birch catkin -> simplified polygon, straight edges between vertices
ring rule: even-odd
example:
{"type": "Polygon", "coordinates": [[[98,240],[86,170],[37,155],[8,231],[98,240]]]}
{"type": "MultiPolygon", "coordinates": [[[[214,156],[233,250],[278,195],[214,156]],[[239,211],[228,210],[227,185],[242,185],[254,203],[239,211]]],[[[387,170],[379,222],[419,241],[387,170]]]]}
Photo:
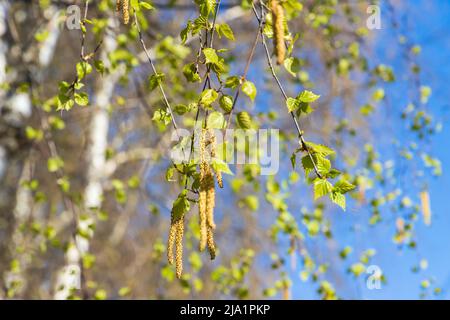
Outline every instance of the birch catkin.
{"type": "Polygon", "coordinates": [[[124,24],[128,24],[129,22],[130,17],[129,8],[129,0],[121,0],[123,1],[122,4],[123,20],[124,24]]]}
{"type": "Polygon", "coordinates": [[[422,191],[420,194],[421,206],[424,223],[427,225],[431,225],[431,216],[430,199],[428,191],[422,191]]]}
{"type": "Polygon", "coordinates": [[[182,259],[183,255],[183,246],[184,224],[184,215],[178,219],[176,223],[177,227],[176,226],[177,230],[175,244],[176,250],[175,254],[176,266],[176,274],[177,278],[181,278],[183,267],[183,263],[182,259]]]}
{"type": "Polygon", "coordinates": [[[199,246],[201,252],[207,247],[213,260],[215,257],[215,247],[213,237],[213,231],[216,227],[214,221],[215,193],[215,186],[213,173],[209,161],[211,160],[211,156],[215,155],[215,139],[213,131],[209,129],[202,129],[200,137],[200,179],[199,202],[200,245],[199,246]],[[211,152],[208,154],[207,146],[211,146],[211,152]]]}
{"type": "Polygon", "coordinates": [[[277,64],[279,65],[283,63],[285,58],[286,49],[284,41],[284,36],[285,32],[284,27],[284,11],[283,7],[279,4],[278,0],[271,0],[271,8],[273,20],[274,43],[275,51],[277,59],[277,64]]]}
{"type": "MultiPolygon", "coordinates": [[[[213,129],[210,129],[209,131],[210,135],[211,151],[211,157],[214,158],[216,157],[216,151],[217,145],[215,133],[213,129]]],[[[218,184],[220,188],[223,188],[223,181],[221,171],[215,170],[215,173],[218,184]]]]}
{"type": "Polygon", "coordinates": [[[213,235],[213,231],[211,227],[208,227],[207,234],[207,239],[208,249],[210,253],[211,260],[214,260],[216,256],[216,251],[214,239],[213,235]]]}
{"type": "Polygon", "coordinates": [[[208,173],[209,169],[209,164],[206,158],[206,143],[207,145],[206,129],[202,129],[200,137],[200,181],[199,200],[198,204],[199,208],[199,215],[200,235],[200,239],[199,250],[202,251],[205,249],[207,242],[207,212],[206,214],[207,206],[207,184],[206,177],[208,173]]]}
{"type": "Polygon", "coordinates": [[[175,244],[176,235],[177,231],[177,227],[175,222],[173,221],[171,221],[171,222],[168,239],[167,250],[167,256],[169,264],[171,264],[171,266],[174,262],[174,257],[173,248],[175,244]]]}
{"type": "Polygon", "coordinates": [[[129,0],[116,0],[116,11],[122,13],[123,22],[124,24],[128,24],[130,19],[129,4],[129,0]]]}

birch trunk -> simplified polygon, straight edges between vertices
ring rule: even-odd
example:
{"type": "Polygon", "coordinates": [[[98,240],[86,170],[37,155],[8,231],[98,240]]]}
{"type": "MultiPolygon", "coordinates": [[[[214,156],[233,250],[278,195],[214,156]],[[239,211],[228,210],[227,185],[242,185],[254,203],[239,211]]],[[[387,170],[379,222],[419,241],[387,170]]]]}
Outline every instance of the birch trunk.
{"type": "MultiPolygon", "coordinates": [[[[108,139],[109,120],[108,108],[111,102],[114,92],[114,88],[122,73],[121,68],[116,69],[118,70],[113,70],[98,80],[94,104],[92,107],[92,113],[89,131],[89,143],[85,161],[86,165],[86,179],[87,183],[84,193],[84,207],[88,215],[79,221],[77,228],[84,236],[77,234],[75,242],[70,244],[69,249],[66,255],[66,265],[60,273],[56,283],[54,299],[65,299],[70,298],[74,291],[81,289],[82,263],[82,257],[89,252],[89,241],[93,236],[93,230],[91,227],[95,222],[95,211],[101,208],[103,193],[103,184],[105,177],[104,171],[106,159],[105,157],[107,149],[108,139]]],[[[108,53],[116,49],[117,45],[115,35],[111,33],[107,33],[104,38],[102,49],[101,58],[106,67],[110,67],[108,64],[108,53]]],[[[111,17],[108,22],[109,26],[114,29],[117,20],[111,17]]]]}
{"type": "MultiPolygon", "coordinates": [[[[35,153],[34,150],[30,150],[23,163],[16,190],[15,205],[13,212],[14,223],[13,224],[13,231],[9,248],[12,257],[11,261],[11,269],[5,274],[4,279],[8,297],[22,296],[26,290],[27,286],[27,281],[25,272],[32,258],[29,248],[29,244],[21,228],[31,217],[33,204],[33,195],[29,188],[24,185],[32,179],[32,170],[35,153]],[[19,248],[25,249],[21,254],[17,252],[19,248]]],[[[34,60],[38,62],[36,75],[38,82],[46,69],[50,64],[53,58],[57,42],[60,34],[59,25],[61,12],[54,6],[50,6],[45,13],[50,18],[46,28],[49,34],[46,40],[40,44],[34,60]]],[[[20,112],[21,107],[15,106],[25,102],[30,108],[29,115],[31,115],[31,100],[28,93],[21,93],[14,96],[11,100],[10,107],[13,112],[20,112]]],[[[2,59],[0,56],[0,69],[2,66],[2,59]]],[[[0,13],[0,19],[4,14],[0,13]]]]}

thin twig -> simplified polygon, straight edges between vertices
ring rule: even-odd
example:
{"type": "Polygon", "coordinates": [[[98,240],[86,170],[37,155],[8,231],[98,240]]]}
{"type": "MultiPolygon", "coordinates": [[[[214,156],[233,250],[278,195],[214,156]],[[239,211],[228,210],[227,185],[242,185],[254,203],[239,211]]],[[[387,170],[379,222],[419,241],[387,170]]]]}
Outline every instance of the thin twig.
{"type": "MultiPolygon", "coordinates": [[[[323,178],[318,169],[313,156],[304,138],[304,134],[300,127],[299,123],[293,111],[289,111],[295,125],[298,135],[302,151],[306,151],[313,165],[314,171],[318,178],[323,178]]],[[[286,102],[288,97],[275,71],[272,61],[271,55],[268,48],[262,28],[260,32],[267,59],[268,65],[271,71],[272,75],[278,86],[286,102]]],[[[252,2],[252,8],[255,15],[257,19],[260,24],[264,24],[264,4],[260,0],[261,12],[260,16],[258,16],[256,9],[252,2]]]]}
{"type": "Polygon", "coordinates": [[[244,70],[244,72],[241,77],[240,82],[240,83],[235,94],[230,112],[228,116],[226,128],[222,131],[225,132],[225,130],[229,128],[232,116],[235,109],[236,104],[239,97],[242,86],[247,76],[251,62],[253,58],[260,35],[262,31],[263,25],[262,20],[260,20],[259,23],[259,27],[253,44],[248,55],[248,56],[244,70]]]}
{"type": "MultiPolygon", "coordinates": [[[[215,27],[218,14],[219,10],[220,10],[221,0],[218,0],[216,8],[214,13],[213,22],[211,30],[211,35],[209,43],[209,48],[213,48],[214,39],[215,27]]],[[[200,110],[200,106],[198,106],[195,118],[193,131],[191,137],[191,143],[189,156],[188,163],[190,163],[194,149],[195,131],[197,124],[199,116],[200,110]]],[[[211,65],[208,65],[207,68],[205,75],[205,81],[202,89],[202,93],[205,90],[207,85],[211,87],[210,79],[210,75],[211,65]]],[[[208,44],[208,32],[206,32],[206,36],[205,43],[208,44]]],[[[186,179],[185,184],[185,189],[187,189],[188,179],[186,179]]]]}

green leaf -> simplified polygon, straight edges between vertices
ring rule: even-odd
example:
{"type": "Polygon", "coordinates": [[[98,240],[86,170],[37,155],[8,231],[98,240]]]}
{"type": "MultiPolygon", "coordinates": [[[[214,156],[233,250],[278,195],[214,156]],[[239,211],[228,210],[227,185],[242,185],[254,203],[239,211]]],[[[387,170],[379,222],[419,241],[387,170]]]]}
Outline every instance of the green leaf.
{"type": "Polygon", "coordinates": [[[57,171],[64,166],[64,164],[63,160],[58,157],[51,157],[53,158],[49,158],[47,162],[48,171],[51,172],[55,172],[57,171]]]}
{"type": "Polygon", "coordinates": [[[180,219],[185,213],[189,211],[190,207],[190,203],[187,199],[187,190],[183,190],[174,202],[173,205],[171,212],[172,216],[173,219],[176,220],[180,219]]]}
{"type": "Polygon", "coordinates": [[[156,87],[164,81],[165,75],[162,73],[158,73],[150,76],[149,81],[149,87],[151,91],[155,89],[156,87]]]}
{"type": "Polygon", "coordinates": [[[77,63],[76,67],[78,80],[82,80],[85,76],[91,73],[93,69],[91,65],[87,62],[83,62],[85,61],[77,63]]]}
{"type": "Polygon", "coordinates": [[[331,178],[332,179],[333,179],[339,176],[342,173],[338,170],[333,168],[334,169],[331,169],[327,175],[327,177],[331,178]]]}
{"type": "Polygon", "coordinates": [[[224,128],[225,124],[225,119],[222,113],[218,112],[213,112],[208,116],[207,121],[207,127],[213,129],[220,129],[224,128]]]}
{"type": "Polygon", "coordinates": [[[380,101],[385,98],[385,93],[384,89],[380,88],[376,90],[375,90],[372,96],[373,100],[376,101],[380,101]]]}
{"type": "Polygon", "coordinates": [[[191,20],[188,20],[186,27],[180,32],[180,36],[183,46],[186,43],[189,32],[192,30],[192,24],[191,20]]]}
{"type": "Polygon", "coordinates": [[[240,128],[245,129],[250,129],[252,126],[252,121],[250,116],[246,111],[242,111],[237,114],[237,121],[240,128]]]}
{"type": "Polygon", "coordinates": [[[334,186],[334,190],[340,193],[344,194],[355,189],[355,186],[349,182],[345,180],[341,180],[337,182],[336,182],[334,186]]]}
{"type": "Polygon", "coordinates": [[[232,110],[233,104],[233,99],[231,96],[227,95],[222,95],[219,101],[220,107],[227,113],[228,113],[232,110]]]}
{"type": "Polygon", "coordinates": [[[218,93],[213,89],[206,89],[206,90],[202,92],[200,102],[206,107],[211,105],[218,97],[218,93]]]}
{"type": "Polygon", "coordinates": [[[298,72],[300,71],[300,61],[299,59],[294,57],[290,57],[290,58],[285,59],[284,64],[285,69],[293,76],[296,77],[298,72]]]}
{"type": "Polygon", "coordinates": [[[329,194],[330,198],[334,203],[338,205],[345,211],[346,209],[346,200],[345,195],[341,194],[343,193],[333,191],[333,192],[329,194]]]}
{"type": "Polygon", "coordinates": [[[227,163],[220,159],[214,158],[213,157],[211,165],[213,169],[217,172],[220,172],[231,175],[234,175],[232,171],[230,169],[227,163]]]}
{"type": "Polygon", "coordinates": [[[422,104],[426,104],[428,101],[432,93],[432,91],[431,87],[427,86],[421,86],[420,89],[420,99],[422,104]]]}
{"type": "Polygon", "coordinates": [[[318,171],[321,175],[326,176],[331,168],[331,162],[327,159],[326,158],[321,156],[317,156],[316,159],[316,166],[318,171]]]}
{"type": "Polygon", "coordinates": [[[82,92],[83,93],[75,93],[74,95],[74,99],[77,104],[81,106],[85,106],[88,105],[89,102],[89,98],[87,94],[82,92]]]}
{"type": "Polygon", "coordinates": [[[333,187],[333,186],[328,180],[324,179],[316,178],[314,181],[314,200],[319,199],[319,198],[328,194],[332,191],[333,187]]]}
{"type": "Polygon", "coordinates": [[[248,81],[245,81],[242,86],[242,90],[253,102],[255,98],[257,93],[257,90],[255,86],[252,82],[248,81]]]}
{"type": "Polygon", "coordinates": [[[331,155],[335,153],[335,151],[325,145],[315,144],[311,142],[306,142],[306,145],[315,153],[317,153],[325,157],[331,155]]]}
{"type": "Polygon", "coordinates": [[[314,168],[313,159],[315,162],[315,157],[313,154],[312,159],[309,155],[305,155],[304,157],[303,155],[301,162],[302,162],[302,166],[305,172],[306,177],[311,172],[315,169],[314,168]]]}
{"type": "Polygon", "coordinates": [[[321,95],[317,95],[310,91],[306,90],[302,91],[297,97],[297,99],[301,102],[307,103],[311,103],[317,100],[320,96],[321,95]]]}
{"type": "Polygon", "coordinates": [[[235,41],[233,40],[235,40],[234,34],[231,28],[228,24],[224,23],[223,24],[217,25],[216,29],[219,36],[220,38],[223,34],[227,39],[235,41]]]}
{"type": "Polygon", "coordinates": [[[219,58],[216,53],[215,49],[210,48],[207,48],[203,49],[203,54],[204,54],[206,59],[206,63],[217,64],[219,64],[219,58]]]}
{"type": "Polygon", "coordinates": [[[189,82],[200,82],[201,80],[201,78],[199,74],[197,73],[195,63],[192,63],[185,65],[183,69],[183,73],[186,78],[189,82]]]}
{"type": "Polygon", "coordinates": [[[98,72],[103,75],[105,71],[105,67],[103,61],[101,60],[97,60],[93,62],[95,63],[94,64],[95,68],[97,71],[98,72]]]}
{"type": "Polygon", "coordinates": [[[146,2],[140,1],[139,3],[140,7],[145,9],[150,10],[154,9],[154,8],[151,4],[146,2]]]}
{"type": "Polygon", "coordinates": [[[174,108],[174,112],[178,114],[178,115],[182,115],[189,111],[189,107],[183,104],[177,104],[174,108]]]}
{"type": "Polygon", "coordinates": [[[293,112],[297,110],[298,109],[300,105],[300,101],[294,98],[290,97],[288,97],[286,101],[286,105],[288,109],[289,112],[293,112]]]}
{"type": "Polygon", "coordinates": [[[225,87],[234,89],[235,88],[240,85],[240,81],[239,77],[235,76],[231,76],[227,78],[225,82],[225,87]]]}
{"type": "Polygon", "coordinates": [[[290,158],[293,170],[294,168],[295,170],[296,164],[296,154],[295,152],[293,153],[292,154],[290,158]]]}

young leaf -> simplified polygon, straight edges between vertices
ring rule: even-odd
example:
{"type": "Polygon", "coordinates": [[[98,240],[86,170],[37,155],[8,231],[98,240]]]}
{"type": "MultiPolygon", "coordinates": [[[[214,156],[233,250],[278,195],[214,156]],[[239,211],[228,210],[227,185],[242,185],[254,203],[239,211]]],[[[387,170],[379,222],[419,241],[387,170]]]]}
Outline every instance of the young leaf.
{"type": "Polygon", "coordinates": [[[334,190],[340,193],[344,194],[348,192],[353,190],[355,187],[354,185],[349,182],[345,180],[341,180],[337,182],[336,182],[334,186],[334,190]]]}
{"type": "Polygon", "coordinates": [[[217,55],[215,50],[211,48],[206,48],[204,49],[203,50],[203,55],[204,53],[206,59],[206,63],[219,64],[219,58],[217,55]]]}
{"type": "Polygon", "coordinates": [[[330,193],[332,191],[333,187],[333,186],[328,180],[324,179],[316,178],[314,181],[314,200],[315,200],[330,193]]]}
{"type": "Polygon", "coordinates": [[[242,86],[242,90],[253,102],[255,98],[257,93],[257,90],[255,86],[252,82],[248,81],[245,81],[242,86]]]}
{"type": "Polygon", "coordinates": [[[220,172],[231,175],[234,175],[232,171],[230,169],[227,163],[226,163],[222,160],[215,158],[212,159],[212,163],[211,165],[216,172],[220,172]]]}
{"type": "Polygon", "coordinates": [[[209,114],[207,121],[207,127],[213,129],[222,129],[225,125],[225,120],[223,114],[219,112],[211,112],[213,113],[209,114]]]}
{"type": "Polygon", "coordinates": [[[310,91],[306,90],[302,91],[297,97],[298,100],[302,102],[309,103],[311,103],[317,100],[320,96],[321,95],[317,95],[310,91]]]}
{"type": "Polygon", "coordinates": [[[182,217],[185,213],[189,211],[190,207],[190,204],[186,197],[187,193],[187,191],[185,188],[179,195],[175,201],[174,201],[171,213],[172,213],[174,219],[176,220],[182,217]]]}
{"type": "Polygon", "coordinates": [[[345,211],[346,209],[346,199],[344,195],[339,192],[336,192],[334,191],[329,194],[330,198],[334,203],[338,205],[345,211]]]}
{"type": "Polygon", "coordinates": [[[288,99],[286,101],[286,105],[288,109],[289,112],[293,112],[297,110],[298,109],[300,105],[300,101],[294,98],[290,97],[288,97],[288,99]]]}
{"type": "Polygon", "coordinates": [[[211,105],[218,97],[218,93],[213,89],[206,89],[204,92],[203,90],[200,101],[206,107],[211,105]]]}

